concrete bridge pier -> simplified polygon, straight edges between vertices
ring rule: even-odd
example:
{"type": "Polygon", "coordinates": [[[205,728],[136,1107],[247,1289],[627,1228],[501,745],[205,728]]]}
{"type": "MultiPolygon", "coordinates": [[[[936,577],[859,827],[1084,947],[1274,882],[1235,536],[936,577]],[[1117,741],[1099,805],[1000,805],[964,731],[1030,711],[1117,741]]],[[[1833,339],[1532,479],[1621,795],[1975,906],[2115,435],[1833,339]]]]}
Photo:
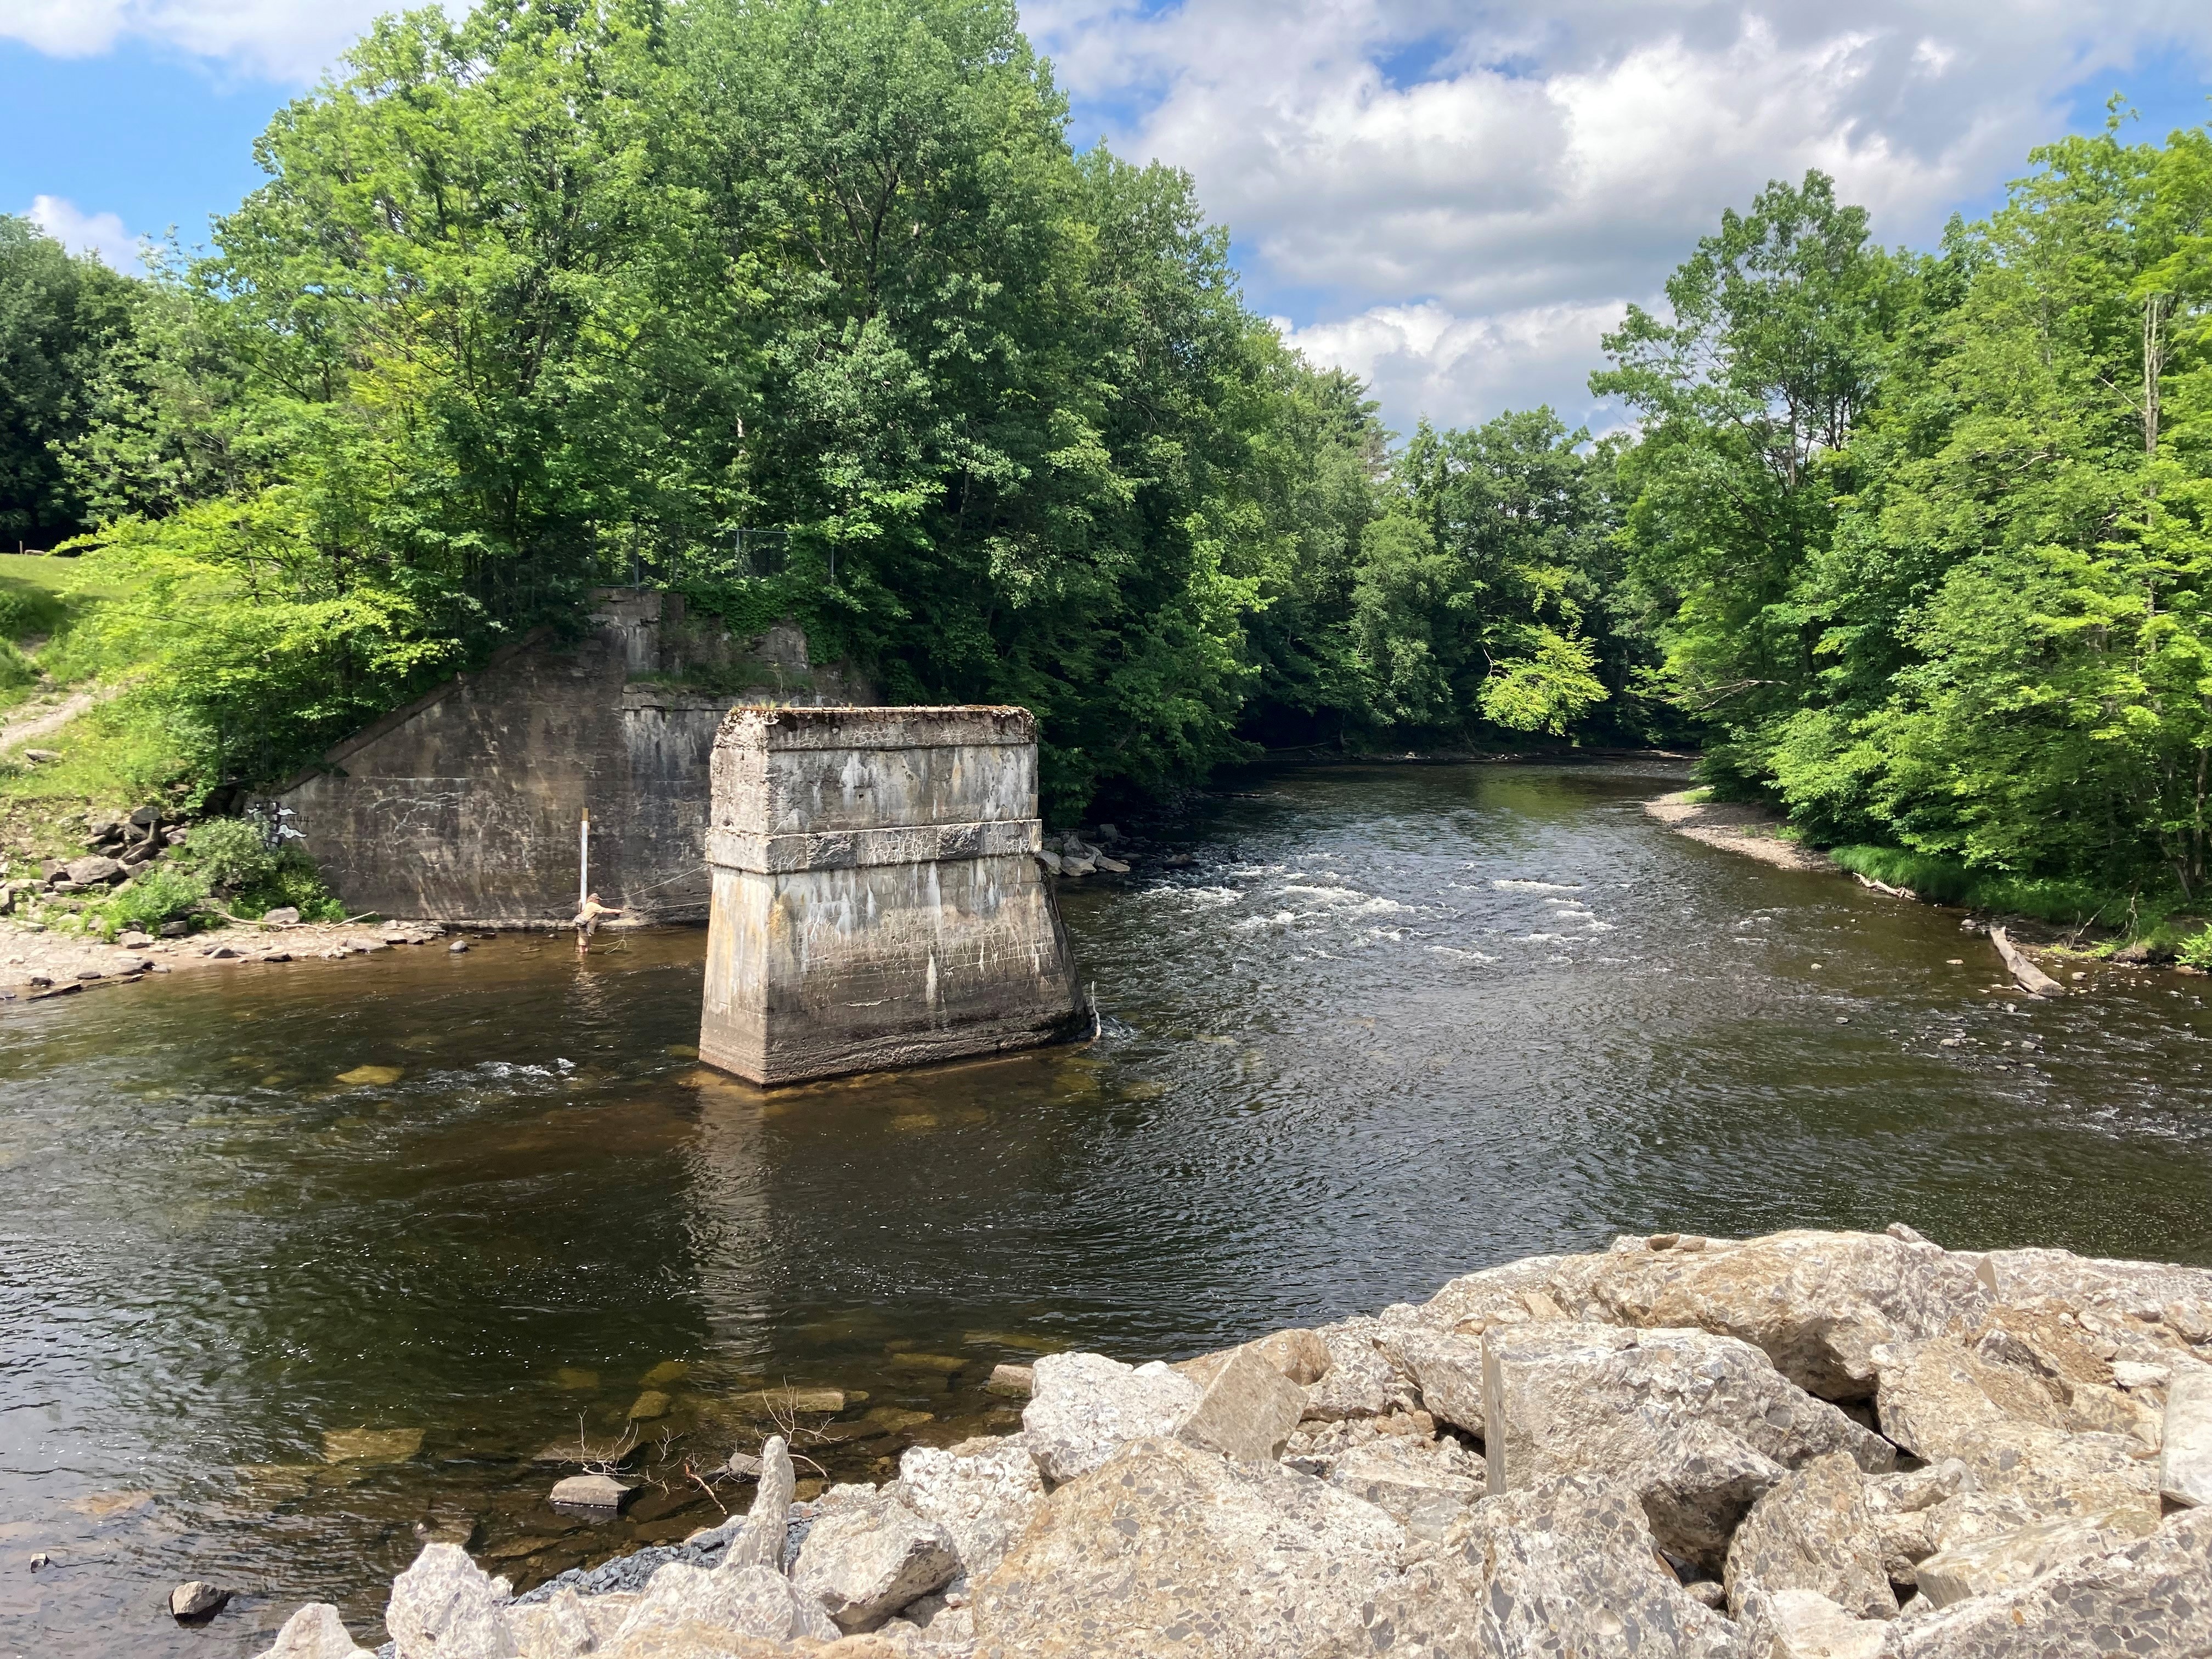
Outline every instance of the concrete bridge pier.
{"type": "Polygon", "coordinates": [[[763,1085],[928,1063],[1063,1041],[1084,1030],[1073,965],[1049,882],[1035,855],[1041,847],[1035,717],[1014,708],[747,708],[731,711],[714,742],[708,850],[713,894],[699,1053],[705,1061],[763,1085]]]}

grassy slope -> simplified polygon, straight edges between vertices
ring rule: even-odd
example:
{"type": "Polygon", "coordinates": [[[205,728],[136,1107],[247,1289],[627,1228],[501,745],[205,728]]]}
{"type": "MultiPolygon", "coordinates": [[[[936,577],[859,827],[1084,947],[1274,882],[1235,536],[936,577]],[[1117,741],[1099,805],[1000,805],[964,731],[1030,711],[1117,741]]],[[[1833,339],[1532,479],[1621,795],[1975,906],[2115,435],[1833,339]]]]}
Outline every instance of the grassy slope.
{"type": "MultiPolygon", "coordinates": [[[[127,808],[163,798],[178,765],[160,727],[125,702],[105,702],[27,746],[56,750],[62,759],[29,766],[15,752],[0,759],[0,850],[17,861],[75,850],[87,807],[127,808]]],[[[128,679],[132,665],[103,660],[89,627],[100,605],[124,591],[82,560],[0,554],[0,713],[41,702],[58,702],[70,693],[128,679]]]]}

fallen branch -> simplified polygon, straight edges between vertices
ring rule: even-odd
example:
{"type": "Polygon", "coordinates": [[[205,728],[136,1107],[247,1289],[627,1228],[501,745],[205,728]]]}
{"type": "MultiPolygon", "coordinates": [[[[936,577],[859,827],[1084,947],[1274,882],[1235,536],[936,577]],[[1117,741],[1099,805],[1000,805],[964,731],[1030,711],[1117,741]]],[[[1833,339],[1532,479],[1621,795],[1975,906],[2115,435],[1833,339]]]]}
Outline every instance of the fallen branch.
{"type": "Polygon", "coordinates": [[[2035,996],[2063,994],[2063,988],[2033,963],[2009,939],[2005,929],[2001,927],[1991,927],[1990,936],[2009,972],[2022,989],[2035,996]]]}
{"type": "Polygon", "coordinates": [[[1911,902],[1917,902],[1917,894],[1911,890],[1899,888],[1855,872],[1853,878],[1866,888],[1911,902]]]}

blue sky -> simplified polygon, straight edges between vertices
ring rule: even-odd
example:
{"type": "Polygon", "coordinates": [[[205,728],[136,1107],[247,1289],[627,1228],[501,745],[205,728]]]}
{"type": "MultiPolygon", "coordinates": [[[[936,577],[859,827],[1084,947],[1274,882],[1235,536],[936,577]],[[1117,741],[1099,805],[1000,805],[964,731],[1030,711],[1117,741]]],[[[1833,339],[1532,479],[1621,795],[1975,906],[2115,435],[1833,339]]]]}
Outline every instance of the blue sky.
{"type": "MultiPolygon", "coordinates": [[[[2212,113],[2212,5],[2154,1],[1863,0],[1850,9],[1807,0],[1543,0],[1510,7],[1447,0],[1032,0],[1024,21],[1072,94],[1074,138],[1188,167],[1210,213],[1230,224],[1249,295],[1310,354],[1368,375],[1401,429],[1420,413],[1454,423],[1546,400],[1575,420],[1608,421],[1582,389],[1602,333],[1629,301],[1647,302],[1696,236],[1768,179],[1822,166],[1871,211],[1881,240],[1926,244],[1951,211],[1985,212],[2042,138],[2100,125],[2107,96],[2124,93],[2156,136],[2212,113]]],[[[307,89],[380,7],[369,0],[0,0],[0,210],[31,210],[58,234],[127,263],[137,237],[175,229],[188,246],[258,180],[251,145],[275,108],[307,89]]]]}

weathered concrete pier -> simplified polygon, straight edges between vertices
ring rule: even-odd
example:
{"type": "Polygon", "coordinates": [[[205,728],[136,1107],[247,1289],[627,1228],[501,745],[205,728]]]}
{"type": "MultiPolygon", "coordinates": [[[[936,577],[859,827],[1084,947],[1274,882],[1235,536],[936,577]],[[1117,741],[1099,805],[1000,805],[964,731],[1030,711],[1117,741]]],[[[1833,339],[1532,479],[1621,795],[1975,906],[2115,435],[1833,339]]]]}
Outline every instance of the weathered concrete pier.
{"type": "Polygon", "coordinates": [[[700,1048],[702,1060],[759,1084],[775,1084],[1011,1050],[1063,1040],[1081,1028],[1073,969],[1050,886],[1036,855],[1041,848],[1035,717],[1023,708],[984,707],[798,708],[738,708],[725,719],[714,744],[707,854],[713,890],[700,1048]]]}

